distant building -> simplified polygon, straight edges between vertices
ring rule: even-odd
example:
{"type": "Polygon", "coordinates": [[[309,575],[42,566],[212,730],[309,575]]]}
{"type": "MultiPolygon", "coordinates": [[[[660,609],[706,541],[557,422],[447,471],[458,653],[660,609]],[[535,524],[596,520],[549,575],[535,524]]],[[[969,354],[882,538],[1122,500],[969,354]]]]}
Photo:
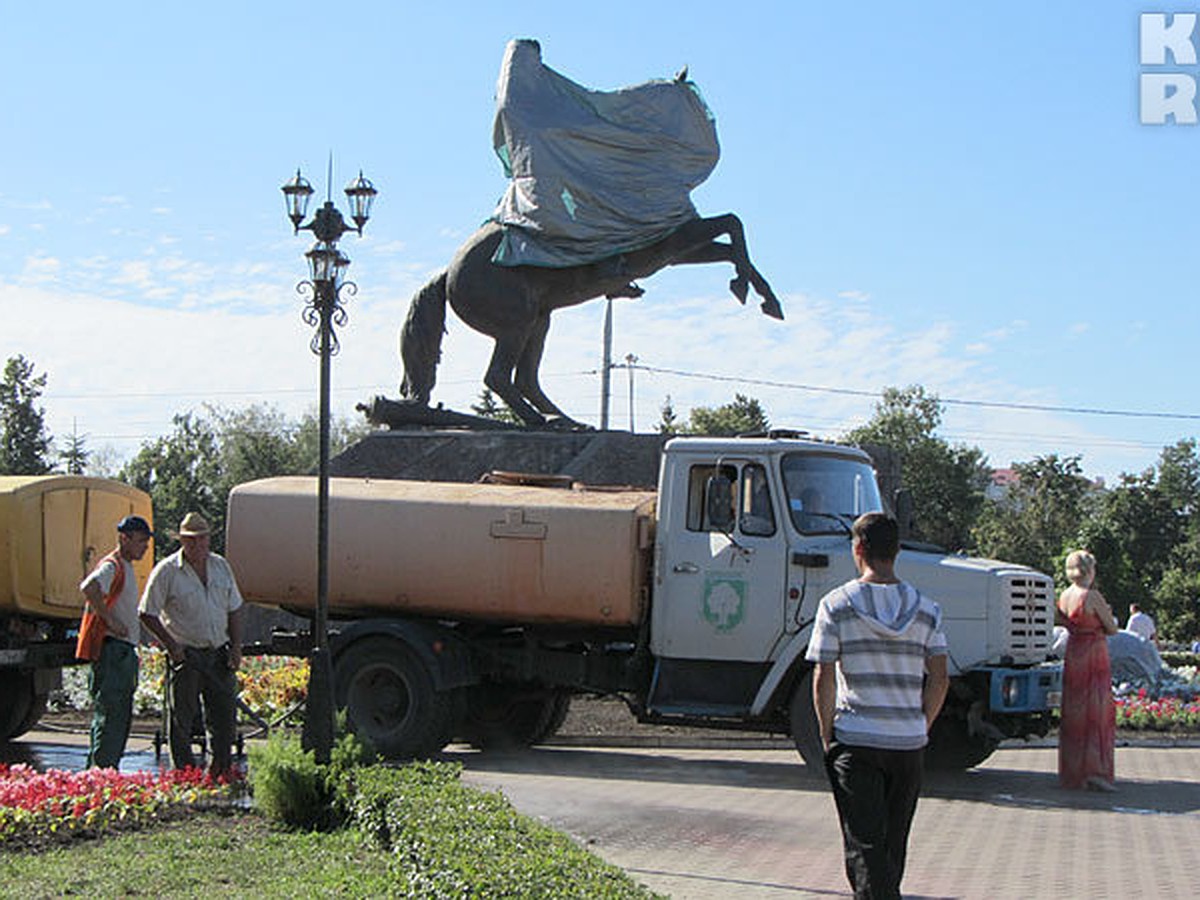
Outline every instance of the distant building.
{"type": "Polygon", "coordinates": [[[985,491],[985,495],[991,500],[995,501],[1000,499],[1006,495],[1010,487],[1019,483],[1019,476],[1014,469],[1010,468],[992,470],[991,479],[985,491]]]}

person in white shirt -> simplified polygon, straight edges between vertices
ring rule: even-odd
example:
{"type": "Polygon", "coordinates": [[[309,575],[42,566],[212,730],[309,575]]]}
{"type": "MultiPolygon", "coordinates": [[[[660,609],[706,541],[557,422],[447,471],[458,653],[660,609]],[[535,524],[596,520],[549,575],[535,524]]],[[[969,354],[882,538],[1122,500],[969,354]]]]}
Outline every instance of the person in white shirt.
{"type": "Polygon", "coordinates": [[[191,746],[192,730],[202,699],[212,754],[210,772],[216,777],[230,774],[236,726],[237,671],[241,664],[243,600],[227,560],[209,550],[210,530],[207,521],[195,511],[185,516],[177,532],[171,534],[181,540],[181,549],[159,562],[151,573],[139,606],[141,623],[159,641],[169,655],[167,702],[167,734],[174,768],[188,768],[196,765],[191,746]]]}
{"type": "Polygon", "coordinates": [[[1150,615],[1142,611],[1137,603],[1132,603],[1129,608],[1130,614],[1125,630],[1138,635],[1158,647],[1156,623],[1150,615]]]}

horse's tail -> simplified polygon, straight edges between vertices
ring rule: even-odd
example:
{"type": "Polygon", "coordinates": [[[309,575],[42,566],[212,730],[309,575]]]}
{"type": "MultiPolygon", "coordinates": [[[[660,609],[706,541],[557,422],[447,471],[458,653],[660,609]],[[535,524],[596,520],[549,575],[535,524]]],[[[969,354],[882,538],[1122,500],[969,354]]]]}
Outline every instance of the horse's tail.
{"type": "Polygon", "coordinates": [[[436,369],[441,357],[441,341],[445,332],[447,271],[443,270],[414,295],[400,336],[400,350],[404,368],[404,377],[400,388],[402,396],[415,399],[427,405],[436,380],[436,369]]]}

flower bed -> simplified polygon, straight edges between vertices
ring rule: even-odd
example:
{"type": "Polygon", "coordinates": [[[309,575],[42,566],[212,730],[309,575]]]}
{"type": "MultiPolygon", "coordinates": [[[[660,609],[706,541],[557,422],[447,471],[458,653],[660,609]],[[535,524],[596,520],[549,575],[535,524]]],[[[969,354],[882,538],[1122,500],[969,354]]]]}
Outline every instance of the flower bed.
{"type": "Polygon", "coordinates": [[[1190,732],[1200,731],[1200,675],[1196,666],[1185,666],[1176,668],[1165,667],[1157,679],[1134,682],[1125,682],[1114,686],[1117,727],[1139,731],[1190,732]]]}
{"type": "MultiPolygon", "coordinates": [[[[246,657],[238,674],[241,698],[255,715],[272,722],[286,713],[305,697],[308,678],[308,663],[306,659],[274,656],[246,657]]],[[[139,680],[134,700],[134,715],[142,717],[161,715],[166,667],[166,653],[156,647],[140,649],[139,680]]],[[[64,670],[63,688],[51,695],[50,710],[57,712],[82,712],[90,710],[91,702],[88,690],[89,667],[77,666],[64,670]]]]}
{"type": "Polygon", "coordinates": [[[25,764],[9,765],[0,764],[0,849],[39,844],[109,831],[115,828],[133,827],[165,818],[182,809],[229,800],[241,791],[242,777],[215,780],[200,769],[171,770],[156,774],[146,772],[122,774],[113,769],[92,769],[81,772],[50,770],[40,773],[25,764]]]}

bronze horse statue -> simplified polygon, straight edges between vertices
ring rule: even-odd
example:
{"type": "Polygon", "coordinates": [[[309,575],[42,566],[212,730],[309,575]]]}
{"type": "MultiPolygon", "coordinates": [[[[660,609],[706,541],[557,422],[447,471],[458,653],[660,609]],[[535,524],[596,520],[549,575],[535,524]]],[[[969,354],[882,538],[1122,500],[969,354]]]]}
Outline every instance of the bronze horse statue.
{"type": "Polygon", "coordinates": [[[543,426],[551,416],[566,427],[578,427],[541,391],[538,372],[553,311],[600,297],[638,297],[644,292],[634,282],[671,265],[730,262],[736,270],[729,288],[743,305],[750,285],[762,299],[761,311],[768,316],[783,319],[781,306],[771,287],[750,261],[741,222],[734,213],[691,220],[654,244],[592,263],[562,268],[498,265],[492,262],[503,228],[492,221],[483,226],[459,249],[449,265],[414,295],[400,336],[401,353],[405,372],[400,392],[411,403],[428,404],[435,380],[448,303],[467,326],[493,338],[496,344],[483,382],[528,426],[543,426]]]}

